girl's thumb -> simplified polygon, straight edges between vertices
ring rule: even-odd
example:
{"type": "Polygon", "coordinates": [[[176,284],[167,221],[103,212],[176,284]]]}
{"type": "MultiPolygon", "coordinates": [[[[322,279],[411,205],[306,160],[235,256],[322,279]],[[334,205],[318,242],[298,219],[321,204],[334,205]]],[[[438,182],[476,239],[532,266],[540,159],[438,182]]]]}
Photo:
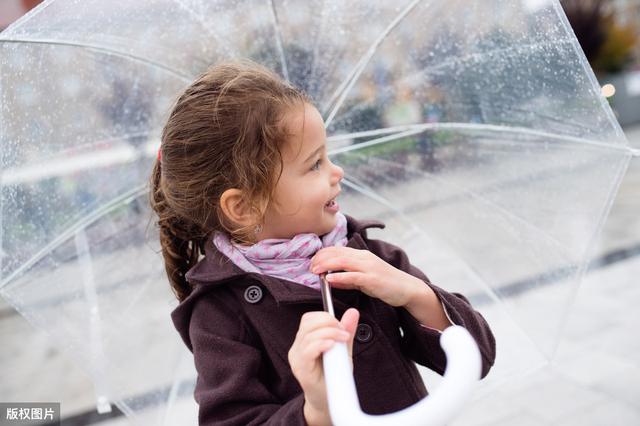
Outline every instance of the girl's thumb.
{"type": "Polygon", "coordinates": [[[348,342],[348,350],[349,356],[351,360],[353,370],[352,351],[353,345],[353,341],[357,327],[360,315],[359,311],[354,308],[349,308],[343,315],[340,321],[341,324],[350,335],[350,338],[348,342]]]}
{"type": "Polygon", "coordinates": [[[358,324],[360,314],[356,308],[349,308],[343,315],[340,322],[345,329],[353,336],[358,324]]]}

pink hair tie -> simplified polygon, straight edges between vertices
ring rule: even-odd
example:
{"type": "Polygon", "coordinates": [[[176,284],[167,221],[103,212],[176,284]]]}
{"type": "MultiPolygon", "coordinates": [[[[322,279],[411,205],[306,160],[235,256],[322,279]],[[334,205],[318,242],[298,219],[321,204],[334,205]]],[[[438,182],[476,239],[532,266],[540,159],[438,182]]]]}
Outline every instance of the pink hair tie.
{"type": "Polygon", "coordinates": [[[160,163],[161,161],[161,148],[159,148],[157,156],[157,159],[160,163]]]}

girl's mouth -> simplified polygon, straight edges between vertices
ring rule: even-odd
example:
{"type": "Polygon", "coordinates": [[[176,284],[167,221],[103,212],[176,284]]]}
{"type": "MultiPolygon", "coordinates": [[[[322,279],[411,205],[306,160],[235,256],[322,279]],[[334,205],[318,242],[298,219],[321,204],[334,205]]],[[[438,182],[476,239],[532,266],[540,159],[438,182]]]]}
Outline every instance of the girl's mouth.
{"type": "Polygon", "coordinates": [[[325,204],[325,208],[330,211],[332,212],[336,212],[339,210],[339,206],[335,199],[331,199],[328,203],[325,204]]]}

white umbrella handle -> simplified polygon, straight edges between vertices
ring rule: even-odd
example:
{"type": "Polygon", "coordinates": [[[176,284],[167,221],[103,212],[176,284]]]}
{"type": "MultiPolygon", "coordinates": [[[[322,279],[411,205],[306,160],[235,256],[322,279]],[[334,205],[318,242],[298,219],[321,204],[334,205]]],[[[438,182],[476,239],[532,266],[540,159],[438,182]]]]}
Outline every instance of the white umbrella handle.
{"type": "MultiPolygon", "coordinates": [[[[440,338],[440,344],[446,354],[447,366],[441,383],[432,393],[414,405],[393,413],[378,415],[371,415],[363,412],[359,403],[346,342],[336,342],[332,348],[323,354],[323,363],[329,410],[333,424],[337,426],[368,425],[437,426],[445,424],[455,416],[470,396],[474,386],[481,376],[481,356],[477,345],[472,337],[464,327],[453,325],[444,330],[440,338]]],[[[322,291],[325,310],[335,315],[333,310],[328,283],[323,279],[322,291]]]]}
{"type": "Polygon", "coordinates": [[[455,325],[447,328],[441,336],[440,343],[447,357],[447,365],[442,382],[432,393],[414,405],[393,413],[380,415],[372,415],[364,413],[360,406],[353,377],[346,342],[337,342],[323,356],[324,373],[330,414],[333,424],[337,426],[348,425],[378,425],[435,426],[444,425],[458,413],[471,394],[475,383],[479,380],[481,371],[481,359],[477,345],[469,333],[465,328],[455,325]]]}

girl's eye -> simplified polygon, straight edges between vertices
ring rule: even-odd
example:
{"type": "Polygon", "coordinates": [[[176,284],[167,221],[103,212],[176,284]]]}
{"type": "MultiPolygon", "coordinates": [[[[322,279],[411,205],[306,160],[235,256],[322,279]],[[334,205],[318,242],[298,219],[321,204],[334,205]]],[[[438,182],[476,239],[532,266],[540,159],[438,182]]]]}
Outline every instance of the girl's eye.
{"type": "Polygon", "coordinates": [[[322,163],[322,159],[318,159],[320,160],[317,160],[313,167],[312,166],[311,170],[315,170],[319,169],[317,167],[322,163]]]}

